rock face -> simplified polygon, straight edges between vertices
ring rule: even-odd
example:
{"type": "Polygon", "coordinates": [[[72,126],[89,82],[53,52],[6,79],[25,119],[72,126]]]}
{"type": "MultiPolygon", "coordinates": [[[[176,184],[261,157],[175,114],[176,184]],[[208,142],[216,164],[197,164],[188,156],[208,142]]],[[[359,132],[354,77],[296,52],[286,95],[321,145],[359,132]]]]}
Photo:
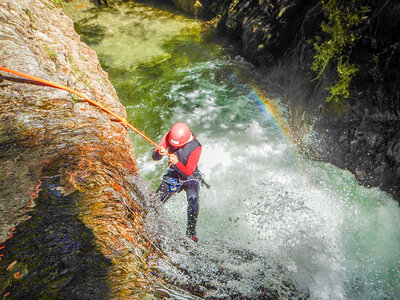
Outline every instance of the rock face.
{"type": "MultiPolygon", "coordinates": [[[[69,93],[51,88],[3,80],[0,84],[0,112],[1,116],[0,135],[0,244],[0,297],[9,297],[13,299],[33,298],[96,299],[130,297],[144,299],[158,281],[151,274],[147,259],[155,253],[155,249],[143,230],[144,207],[133,148],[126,129],[99,109],[71,96],[69,93]]],[[[68,86],[99,102],[124,118],[125,111],[105,73],[101,68],[95,52],[82,43],[74,30],[72,21],[49,1],[33,0],[8,0],[0,2],[0,58],[3,66],[68,86]]],[[[1,72],[3,76],[14,76],[1,72]]]]}
{"type": "Polygon", "coordinates": [[[291,107],[291,125],[295,134],[294,138],[305,151],[313,156],[352,171],[361,182],[368,186],[377,186],[390,193],[398,200],[400,199],[400,116],[400,76],[398,70],[400,59],[399,41],[400,33],[400,4],[394,1],[362,1],[351,4],[347,1],[324,1],[331,6],[331,11],[324,9],[321,1],[296,0],[292,1],[276,0],[228,0],[222,1],[202,0],[202,12],[205,17],[211,15],[215,17],[210,23],[215,25],[219,32],[236,40],[239,45],[238,53],[254,63],[262,72],[260,78],[267,93],[280,95],[291,107]],[[329,35],[321,30],[322,23],[328,24],[332,22],[354,35],[354,39],[343,47],[331,60],[320,78],[310,69],[316,52],[312,44],[319,40],[330,40],[329,35]],[[340,53],[344,53],[348,63],[356,66],[358,71],[350,82],[348,98],[342,103],[327,103],[328,90],[338,79],[339,72],[337,67],[340,59],[340,53]],[[347,10],[356,10],[362,21],[354,26],[347,25],[354,19],[344,17],[347,10]],[[338,16],[334,14],[336,7],[342,13],[338,16]],[[329,19],[330,14],[336,18],[329,19]]]}

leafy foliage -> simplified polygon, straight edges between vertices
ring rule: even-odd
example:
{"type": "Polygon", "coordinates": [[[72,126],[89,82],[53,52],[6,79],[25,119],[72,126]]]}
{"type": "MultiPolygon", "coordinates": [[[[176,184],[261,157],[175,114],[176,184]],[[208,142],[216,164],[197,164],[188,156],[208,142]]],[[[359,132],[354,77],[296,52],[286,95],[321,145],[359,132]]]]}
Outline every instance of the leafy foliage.
{"type": "Polygon", "coordinates": [[[344,99],[349,97],[349,87],[351,80],[355,74],[358,70],[356,66],[347,62],[347,61],[343,62],[343,58],[341,57],[338,63],[337,67],[337,71],[339,79],[336,82],[330,89],[330,94],[326,100],[328,102],[333,101],[340,102],[340,99],[344,99]]]}
{"type": "Polygon", "coordinates": [[[358,26],[366,19],[365,14],[369,11],[368,7],[357,7],[355,0],[345,2],[340,8],[336,0],[330,0],[326,2],[322,1],[322,8],[327,17],[327,22],[322,22],[321,29],[324,34],[324,38],[317,36],[313,45],[316,52],[311,68],[317,74],[316,79],[320,78],[323,74],[326,68],[330,62],[336,64],[338,79],[336,83],[329,89],[330,93],[326,100],[327,102],[332,101],[342,102],[343,99],[348,98],[349,94],[349,87],[351,80],[358,70],[356,66],[348,62],[349,58],[349,50],[359,36],[355,29],[358,26]]]}

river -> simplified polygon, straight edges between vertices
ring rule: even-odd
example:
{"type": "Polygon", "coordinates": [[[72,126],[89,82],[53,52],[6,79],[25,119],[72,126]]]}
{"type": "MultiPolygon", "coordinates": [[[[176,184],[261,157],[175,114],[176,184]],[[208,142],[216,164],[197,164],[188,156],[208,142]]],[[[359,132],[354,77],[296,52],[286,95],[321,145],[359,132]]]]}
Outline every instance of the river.
{"type": "MultiPolygon", "coordinates": [[[[202,188],[200,194],[200,213],[197,227],[200,252],[214,264],[236,273],[236,277],[224,281],[225,291],[208,295],[216,297],[263,297],[262,286],[272,287],[280,298],[292,298],[284,285],[287,280],[293,282],[300,296],[309,294],[313,299],[395,299],[400,293],[400,208],[392,197],[376,188],[367,188],[359,185],[351,173],[329,164],[313,161],[299,154],[290,140],[290,135],[285,127],[289,110],[277,99],[270,99],[259,90],[254,78],[249,78],[253,67],[239,56],[233,57],[228,54],[229,44],[209,34],[201,22],[158,8],[135,3],[127,3],[101,8],[94,7],[89,1],[81,0],[67,3],[66,12],[74,19],[76,29],[86,43],[96,51],[104,69],[108,72],[122,102],[127,109],[129,121],[157,142],[176,121],[187,122],[204,147],[199,165],[212,189],[202,188]],[[282,278],[270,271],[274,263],[282,270],[282,278]],[[251,253],[252,258],[237,253],[251,253]]],[[[151,158],[152,146],[132,132],[131,136],[142,176],[156,189],[166,168],[166,161],[153,162],[151,158]]],[[[166,211],[180,232],[186,231],[186,199],[183,193],[172,198],[166,205],[166,211]]],[[[200,268],[198,274],[210,276],[212,266],[200,268]]]]}

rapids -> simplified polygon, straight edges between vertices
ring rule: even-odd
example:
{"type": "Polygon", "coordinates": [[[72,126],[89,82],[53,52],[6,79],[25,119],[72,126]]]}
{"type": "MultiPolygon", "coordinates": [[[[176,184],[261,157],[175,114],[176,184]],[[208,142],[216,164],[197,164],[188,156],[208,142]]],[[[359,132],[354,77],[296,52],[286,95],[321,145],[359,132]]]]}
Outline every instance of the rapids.
{"type": "MultiPolygon", "coordinates": [[[[200,243],[194,247],[175,246],[168,243],[184,233],[186,224],[186,201],[184,193],[174,196],[161,210],[169,215],[163,232],[158,233],[164,237],[163,250],[169,254],[173,263],[186,270],[187,274],[177,272],[169,263],[158,266],[170,281],[207,297],[234,297],[239,295],[250,298],[263,297],[297,298],[310,296],[315,299],[393,299],[400,294],[400,212],[398,203],[379,189],[360,186],[351,173],[329,164],[313,161],[299,154],[283,128],[289,111],[277,98],[271,101],[280,108],[278,117],[261,104],[266,99],[256,91],[257,82],[247,76],[253,68],[240,57],[230,57],[225,50],[230,44],[213,37],[198,21],[154,7],[131,3],[118,4],[111,7],[96,8],[89,1],[79,0],[66,4],[67,14],[73,18],[77,32],[97,53],[127,110],[129,121],[157,142],[176,120],[187,122],[203,145],[203,151],[199,166],[211,186],[209,190],[203,187],[200,194],[200,211],[197,229],[200,243]]],[[[132,132],[131,136],[142,175],[156,189],[166,168],[165,161],[153,162],[151,158],[152,147],[132,132]]]]}

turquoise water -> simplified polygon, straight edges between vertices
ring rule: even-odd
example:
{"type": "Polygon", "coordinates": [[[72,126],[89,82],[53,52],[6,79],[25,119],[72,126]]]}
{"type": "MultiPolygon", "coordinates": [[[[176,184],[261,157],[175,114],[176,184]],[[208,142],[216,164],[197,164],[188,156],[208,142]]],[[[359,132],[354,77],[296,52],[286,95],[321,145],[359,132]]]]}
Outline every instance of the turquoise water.
{"type": "MultiPolygon", "coordinates": [[[[157,142],[176,120],[187,122],[203,145],[203,152],[199,165],[212,187],[209,191],[203,187],[200,194],[200,214],[198,224],[198,236],[211,252],[216,241],[251,251],[261,256],[266,253],[271,254],[289,270],[301,289],[307,289],[314,299],[395,299],[400,293],[400,212],[398,204],[389,195],[374,188],[359,186],[351,173],[328,164],[312,161],[296,154],[294,147],[284,138],[273,118],[266,115],[254,101],[255,94],[250,84],[254,80],[247,77],[249,65],[239,57],[231,58],[223,52],[223,44],[212,39],[200,22],[161,10],[136,4],[123,4],[110,8],[97,9],[82,1],[75,1],[68,6],[68,12],[75,20],[77,29],[84,39],[97,53],[128,112],[128,120],[157,142]],[[88,7],[77,8],[82,3],[88,7]]],[[[151,158],[152,146],[132,132],[131,136],[142,175],[156,188],[166,168],[166,161],[153,162],[151,158]]],[[[186,196],[182,194],[171,199],[166,205],[170,216],[184,232],[186,223],[186,196]]],[[[241,262],[237,269],[245,274],[251,266],[241,262]]]]}

